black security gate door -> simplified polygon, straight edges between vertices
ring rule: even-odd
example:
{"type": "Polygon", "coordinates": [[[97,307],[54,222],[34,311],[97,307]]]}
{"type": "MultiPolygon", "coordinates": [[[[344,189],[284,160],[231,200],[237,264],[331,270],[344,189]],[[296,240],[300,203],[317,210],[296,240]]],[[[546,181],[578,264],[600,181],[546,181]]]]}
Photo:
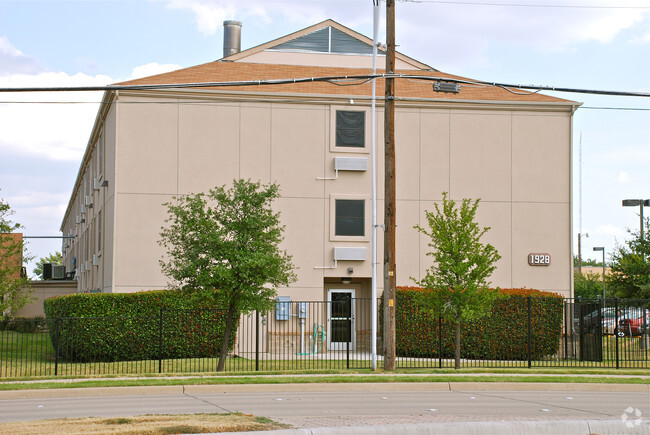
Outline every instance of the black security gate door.
{"type": "Polygon", "coordinates": [[[594,361],[601,362],[603,358],[602,355],[603,315],[600,302],[579,302],[577,306],[579,314],[579,335],[580,339],[579,343],[580,355],[580,361],[594,361]]]}

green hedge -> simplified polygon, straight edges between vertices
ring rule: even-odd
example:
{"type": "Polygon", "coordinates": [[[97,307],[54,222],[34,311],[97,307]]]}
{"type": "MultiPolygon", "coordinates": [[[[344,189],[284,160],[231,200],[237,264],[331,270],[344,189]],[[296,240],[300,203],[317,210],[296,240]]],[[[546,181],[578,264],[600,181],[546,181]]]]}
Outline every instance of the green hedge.
{"type": "MultiPolygon", "coordinates": [[[[528,356],[528,297],[531,303],[531,359],[538,360],[553,355],[558,351],[561,336],[563,316],[563,297],[557,294],[528,289],[499,289],[503,296],[496,301],[490,314],[475,322],[461,325],[461,358],[489,360],[526,360],[528,356]]],[[[454,358],[454,328],[451,322],[440,321],[437,315],[430,313],[414,300],[417,294],[423,294],[426,301],[426,294],[433,291],[414,287],[399,287],[396,294],[396,353],[400,356],[434,358],[454,358]]]]}
{"type": "MultiPolygon", "coordinates": [[[[69,361],[81,362],[98,361],[118,361],[179,358],[208,357],[218,355],[225,327],[227,311],[196,303],[192,298],[175,290],[129,293],[89,294],[76,294],[50,298],[45,301],[45,312],[50,326],[49,331],[60,358],[69,361]]],[[[233,346],[236,334],[232,334],[229,348],[233,346]]]]}

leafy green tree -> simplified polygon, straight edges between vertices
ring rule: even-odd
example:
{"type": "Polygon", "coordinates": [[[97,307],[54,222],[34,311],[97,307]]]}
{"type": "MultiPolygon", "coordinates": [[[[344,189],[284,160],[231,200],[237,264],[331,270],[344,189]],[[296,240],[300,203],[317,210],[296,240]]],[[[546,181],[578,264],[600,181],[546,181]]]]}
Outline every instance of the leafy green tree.
{"type": "Polygon", "coordinates": [[[611,273],[607,277],[607,285],[612,295],[622,298],[629,298],[650,299],[650,219],[647,219],[644,223],[645,228],[642,240],[639,232],[627,231],[633,237],[626,241],[624,245],[617,245],[611,256],[611,273]]]}
{"type": "Polygon", "coordinates": [[[53,252],[55,253],[51,253],[45,257],[41,257],[36,264],[33,272],[38,278],[43,279],[43,264],[50,263],[58,265],[62,265],[63,263],[62,253],[58,251],[53,252]]]}
{"type": "Polygon", "coordinates": [[[574,296],[588,299],[595,299],[602,296],[603,292],[603,283],[600,275],[589,273],[585,273],[581,274],[576,271],[574,274],[574,296]]]}
{"type": "Polygon", "coordinates": [[[14,213],[9,204],[0,198],[0,318],[9,318],[13,316],[15,312],[25,306],[31,299],[31,291],[29,287],[29,282],[23,270],[22,265],[24,256],[22,238],[17,235],[12,233],[22,228],[21,224],[12,222],[11,217],[14,213]]]}
{"type": "MultiPolygon", "coordinates": [[[[601,267],[603,266],[602,261],[598,261],[593,259],[584,259],[583,257],[582,262],[582,266],[585,267],[585,266],[590,267],[601,267]]],[[[578,256],[574,254],[574,267],[578,267],[578,256]]]]}
{"type": "Polygon", "coordinates": [[[175,203],[167,203],[169,216],[166,221],[169,226],[162,228],[160,244],[167,249],[167,257],[160,262],[164,273],[173,281],[173,285],[228,310],[224,336],[221,345],[217,371],[224,370],[228,346],[235,322],[241,314],[256,310],[264,311],[272,308],[277,286],[286,285],[295,280],[291,258],[285,251],[280,250],[279,245],[283,238],[284,227],[280,224],[279,215],[271,209],[272,201],[280,196],[277,184],[266,185],[241,179],[233,182],[232,188],[217,187],[206,193],[175,197],[175,203]]]}
{"type": "Polygon", "coordinates": [[[461,343],[460,339],[461,323],[472,321],[489,314],[494,301],[499,297],[498,291],[489,289],[490,283],[488,279],[496,268],[495,264],[501,257],[493,245],[481,243],[480,238],[491,228],[487,227],[481,228],[475,221],[479,200],[463,199],[458,208],[455,201],[447,198],[447,193],[443,191],[443,200],[442,207],[435,203],[435,213],[425,211],[428,229],[415,225],[417,230],[430,238],[429,247],[433,249],[426,254],[433,258],[434,263],[427,271],[426,276],[420,281],[414,280],[422,287],[432,290],[434,297],[430,300],[428,308],[434,313],[455,324],[455,368],[460,369],[461,343]]]}

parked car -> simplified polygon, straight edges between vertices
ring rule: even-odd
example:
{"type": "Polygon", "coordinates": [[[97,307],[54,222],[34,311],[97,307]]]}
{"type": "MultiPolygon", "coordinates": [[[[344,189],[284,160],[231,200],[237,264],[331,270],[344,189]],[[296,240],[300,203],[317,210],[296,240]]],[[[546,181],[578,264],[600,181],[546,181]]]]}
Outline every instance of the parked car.
{"type": "Polygon", "coordinates": [[[586,332],[597,325],[598,319],[600,318],[602,329],[602,334],[610,335],[615,334],[618,321],[618,316],[616,315],[616,311],[614,307],[606,307],[594,311],[584,316],[582,320],[582,326],[585,331],[586,332]]]}
{"type": "Polygon", "coordinates": [[[636,307],[625,309],[618,321],[618,328],[617,332],[619,336],[630,336],[641,335],[647,332],[650,326],[650,310],[636,307]]]}

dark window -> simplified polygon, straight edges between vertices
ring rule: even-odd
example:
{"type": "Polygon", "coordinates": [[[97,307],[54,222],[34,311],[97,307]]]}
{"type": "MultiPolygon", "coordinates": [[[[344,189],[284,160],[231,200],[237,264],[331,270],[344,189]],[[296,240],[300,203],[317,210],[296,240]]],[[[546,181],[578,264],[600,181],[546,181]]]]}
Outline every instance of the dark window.
{"type": "Polygon", "coordinates": [[[365,200],[350,200],[336,199],[335,236],[364,236],[364,216],[365,200]]]}
{"type": "Polygon", "coordinates": [[[365,147],[365,112],[361,111],[340,111],[336,111],[336,147],[365,147]]]}

